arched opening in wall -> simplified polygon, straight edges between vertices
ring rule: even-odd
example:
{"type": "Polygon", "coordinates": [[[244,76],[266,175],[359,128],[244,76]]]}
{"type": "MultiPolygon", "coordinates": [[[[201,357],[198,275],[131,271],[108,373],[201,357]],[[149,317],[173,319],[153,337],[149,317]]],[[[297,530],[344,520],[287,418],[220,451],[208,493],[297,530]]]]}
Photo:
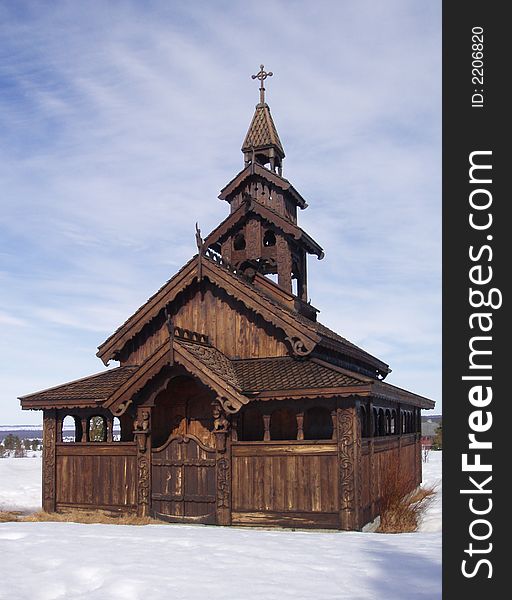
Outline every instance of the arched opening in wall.
{"type": "Polygon", "coordinates": [[[100,415],[96,415],[89,418],[88,423],[88,437],[88,442],[106,442],[107,438],[107,425],[105,417],[100,415]]]}
{"type": "Polygon", "coordinates": [[[278,274],[276,273],[267,273],[269,274],[265,274],[265,277],[272,281],[276,284],[278,284],[278,274]]]}
{"type": "Polygon", "coordinates": [[[210,447],[214,447],[213,420],[212,403],[215,399],[213,392],[203,386],[194,378],[187,376],[179,376],[170,380],[166,388],[157,395],[152,413],[152,446],[156,448],[161,446],[168,440],[171,435],[189,435],[195,437],[204,444],[210,447]]]}
{"type": "Polygon", "coordinates": [[[269,230],[267,230],[264,235],[263,242],[263,246],[266,247],[271,247],[276,245],[276,237],[273,231],[269,230]]]}
{"type": "Polygon", "coordinates": [[[404,411],[400,411],[400,430],[402,434],[405,433],[406,429],[405,428],[405,413],[404,411]]]}
{"type": "Polygon", "coordinates": [[[240,233],[234,237],[233,244],[233,249],[237,251],[244,250],[246,247],[246,242],[244,234],[240,233]]]}
{"type": "Polygon", "coordinates": [[[82,428],[80,419],[77,416],[68,415],[62,420],[61,437],[62,441],[67,443],[70,442],[80,442],[82,438],[82,428]]]}
{"type": "Polygon", "coordinates": [[[285,408],[277,409],[271,414],[270,429],[270,440],[297,440],[297,423],[296,414],[289,409],[285,408]]]}
{"type": "Polygon", "coordinates": [[[392,435],[396,435],[397,433],[397,414],[396,410],[392,410],[391,415],[391,433],[392,435]]]}
{"type": "MultiPolygon", "coordinates": [[[[323,440],[332,439],[333,435],[333,424],[330,410],[325,407],[311,407],[304,413],[304,439],[309,440],[323,440]]],[[[272,414],[272,419],[274,418],[272,414]]]]}
{"type": "Polygon", "coordinates": [[[378,422],[378,414],[377,409],[373,408],[373,436],[376,437],[379,435],[378,422]]]}
{"type": "Polygon", "coordinates": [[[378,414],[378,435],[380,436],[384,436],[385,434],[385,418],[384,411],[383,409],[379,409],[378,414]]]}
{"type": "Polygon", "coordinates": [[[385,431],[386,435],[390,435],[391,433],[391,412],[389,409],[385,411],[385,431]]]}
{"type": "Polygon", "coordinates": [[[263,441],[264,435],[264,426],[261,412],[255,407],[248,406],[242,413],[239,418],[239,439],[243,441],[263,441]]]}
{"type": "Polygon", "coordinates": [[[121,422],[119,418],[114,416],[113,421],[112,438],[114,442],[121,441],[121,422]]]}

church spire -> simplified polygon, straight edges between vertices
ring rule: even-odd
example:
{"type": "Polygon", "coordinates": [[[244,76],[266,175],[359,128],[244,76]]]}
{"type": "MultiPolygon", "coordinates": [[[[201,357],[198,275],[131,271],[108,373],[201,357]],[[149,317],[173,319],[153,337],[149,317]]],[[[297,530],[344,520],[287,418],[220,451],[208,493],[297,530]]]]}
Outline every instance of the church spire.
{"type": "Polygon", "coordinates": [[[282,174],[282,161],[285,155],[278,133],[270,112],[270,108],[265,101],[265,91],[264,82],[267,77],[273,76],[273,72],[265,72],[264,65],[260,65],[260,71],[251,78],[260,80],[260,102],[256,105],[256,109],[248,131],[245,138],[242,148],[244,155],[245,167],[253,163],[257,163],[263,166],[269,165],[270,169],[280,175],[282,174]]]}

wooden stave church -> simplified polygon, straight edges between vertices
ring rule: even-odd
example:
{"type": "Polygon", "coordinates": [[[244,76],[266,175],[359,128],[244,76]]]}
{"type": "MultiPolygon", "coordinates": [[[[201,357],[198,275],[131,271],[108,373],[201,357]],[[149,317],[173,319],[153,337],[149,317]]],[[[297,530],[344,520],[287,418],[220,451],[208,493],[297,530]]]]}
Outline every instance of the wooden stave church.
{"type": "Polygon", "coordinates": [[[20,398],[22,409],[43,410],[43,509],[47,512],[96,509],[149,516],[172,522],[230,525],[324,528],[358,531],[378,516],[383,477],[390,464],[398,465],[413,488],[421,483],[421,409],[433,409],[434,401],[384,382],[389,366],[316,321],[318,310],[307,301],[307,253],[323,259],[323,249],[297,225],[297,208],[306,209],[307,203],[281,172],[285,154],[265,97],[264,80],[270,75],[262,67],[256,77],[260,82],[260,98],[243,145],[244,169],[222,189],[219,198],[230,203],[230,215],[203,240],[197,228],[197,254],[98,348],[97,356],[107,365],[114,359],[120,366],[20,398]],[[75,429],[71,442],[63,433],[64,418],[72,417],[75,429]],[[114,421],[119,422],[120,436],[114,435],[114,421]],[[277,284],[266,276],[277,275],[277,284]]]}

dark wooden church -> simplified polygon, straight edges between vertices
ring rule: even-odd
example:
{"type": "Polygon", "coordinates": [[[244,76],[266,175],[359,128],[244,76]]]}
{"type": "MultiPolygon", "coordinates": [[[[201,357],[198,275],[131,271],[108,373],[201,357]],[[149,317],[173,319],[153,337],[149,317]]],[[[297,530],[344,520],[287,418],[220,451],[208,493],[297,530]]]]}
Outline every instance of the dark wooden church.
{"type": "Polygon", "coordinates": [[[378,516],[382,473],[391,460],[409,475],[412,488],[421,483],[420,410],[433,408],[435,402],[384,382],[389,366],[317,321],[318,310],[308,302],[307,254],[323,259],[323,248],[297,225],[297,211],[307,207],[306,201],[281,172],[285,154],[264,95],[264,67],[254,77],[260,80],[260,99],[243,144],[244,168],[221,191],[219,198],[229,203],[230,215],[204,239],[196,232],[198,253],[97,349],[102,362],[119,361],[118,367],[21,398],[22,409],[44,410],[43,508],[49,512],[83,508],[136,513],[174,522],[328,528],[358,530],[378,516]],[[72,421],[74,428],[71,436],[66,424],[72,421]]]}

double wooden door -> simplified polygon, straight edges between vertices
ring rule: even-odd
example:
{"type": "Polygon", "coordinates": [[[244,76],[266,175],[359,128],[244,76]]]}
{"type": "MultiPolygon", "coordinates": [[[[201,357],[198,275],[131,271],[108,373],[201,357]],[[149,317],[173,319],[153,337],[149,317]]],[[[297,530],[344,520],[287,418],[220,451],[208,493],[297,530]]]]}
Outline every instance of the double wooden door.
{"type": "Polygon", "coordinates": [[[172,380],[166,391],[156,398],[153,414],[153,440],[159,447],[152,449],[152,510],[155,517],[166,520],[179,522],[216,523],[216,455],[213,428],[212,405],[212,393],[190,378],[179,377],[172,380]]]}
{"type": "Polygon", "coordinates": [[[189,522],[215,524],[216,520],[215,449],[205,446],[197,437],[187,434],[178,434],[172,436],[164,446],[153,451],[152,462],[152,501],[153,513],[156,518],[177,522],[189,522]]]}

